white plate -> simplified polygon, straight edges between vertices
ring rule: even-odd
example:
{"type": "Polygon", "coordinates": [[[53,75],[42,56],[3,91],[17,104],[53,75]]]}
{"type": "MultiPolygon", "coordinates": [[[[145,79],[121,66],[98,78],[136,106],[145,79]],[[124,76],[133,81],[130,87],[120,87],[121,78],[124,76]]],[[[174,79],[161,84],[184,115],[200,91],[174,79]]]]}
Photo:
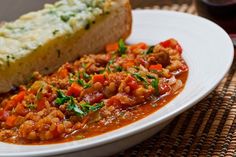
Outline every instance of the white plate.
{"type": "Polygon", "coordinates": [[[102,135],[87,139],[60,144],[37,146],[23,146],[0,143],[0,156],[4,157],[11,156],[30,156],[66,154],[66,153],[77,152],[72,154],[62,155],[60,156],[100,156],[109,155],[115,153],[131,146],[149,137],[158,131],[175,117],[195,104],[210,93],[222,79],[231,66],[233,59],[233,46],[230,39],[223,29],[211,22],[202,18],[182,13],[163,11],[145,10],[147,11],[133,11],[134,21],[132,36],[128,39],[128,43],[134,43],[142,41],[146,42],[149,44],[154,44],[172,37],[176,39],[180,42],[184,49],[183,56],[190,68],[189,77],[185,88],[181,94],[160,110],[141,120],[122,128],[102,135]]]}

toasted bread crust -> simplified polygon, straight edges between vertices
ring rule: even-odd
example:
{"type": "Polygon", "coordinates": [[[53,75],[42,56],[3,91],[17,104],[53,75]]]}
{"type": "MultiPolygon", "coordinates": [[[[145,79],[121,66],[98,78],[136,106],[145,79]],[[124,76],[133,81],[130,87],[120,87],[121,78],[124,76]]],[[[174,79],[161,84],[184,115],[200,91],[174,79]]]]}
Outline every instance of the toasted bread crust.
{"type": "Polygon", "coordinates": [[[128,25],[126,25],[127,29],[127,32],[124,33],[122,37],[123,39],[127,39],[130,34],[131,34],[132,30],[132,22],[133,24],[132,18],[132,14],[131,9],[132,11],[131,5],[129,0],[127,0],[124,7],[126,8],[127,13],[126,18],[126,22],[124,22],[128,25]]]}
{"type": "Polygon", "coordinates": [[[60,37],[47,43],[23,58],[14,62],[8,67],[0,70],[0,93],[4,93],[9,91],[15,86],[26,83],[32,75],[33,71],[38,71],[42,74],[49,74],[56,70],[59,67],[66,62],[74,61],[76,59],[80,56],[92,53],[98,53],[104,50],[105,45],[111,42],[116,42],[121,38],[125,39],[131,34],[132,20],[131,8],[129,0],[119,0],[114,3],[119,3],[119,7],[114,10],[108,15],[99,19],[96,24],[92,25],[90,29],[85,31],[84,30],[73,34],[69,37],[60,37]],[[60,50],[60,57],[55,57],[58,53],[60,50]]]}

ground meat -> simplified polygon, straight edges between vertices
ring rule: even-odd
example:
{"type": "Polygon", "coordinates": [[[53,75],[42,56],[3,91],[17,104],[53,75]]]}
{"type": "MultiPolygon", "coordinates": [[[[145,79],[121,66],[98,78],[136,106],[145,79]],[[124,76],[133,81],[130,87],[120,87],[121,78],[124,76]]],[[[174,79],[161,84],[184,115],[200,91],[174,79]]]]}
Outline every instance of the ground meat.
{"type": "Polygon", "coordinates": [[[33,76],[34,79],[27,85],[23,85],[14,92],[0,98],[0,141],[23,144],[55,142],[55,140],[61,141],[74,140],[79,135],[88,137],[106,132],[111,130],[110,125],[113,129],[121,127],[134,121],[155,110],[146,104],[149,102],[158,100],[174,93],[178,93],[184,85],[182,81],[176,78],[176,73],[180,74],[188,71],[188,68],[181,56],[182,50],[177,41],[173,40],[158,44],[154,48],[150,47],[143,43],[128,46],[123,43],[117,43],[110,46],[111,52],[110,51],[105,54],[91,55],[84,56],[73,63],[66,63],[51,75],[43,76],[36,72],[33,76]],[[146,110],[139,109],[144,105],[148,106],[146,110]]]}
{"type": "Polygon", "coordinates": [[[63,135],[64,132],[69,133],[73,131],[71,123],[68,126],[68,122],[63,121],[65,117],[64,115],[61,111],[55,108],[50,108],[47,110],[43,110],[37,114],[37,113],[31,114],[33,113],[30,113],[26,116],[27,120],[20,126],[19,131],[19,136],[23,138],[25,138],[29,140],[47,140],[59,137],[59,136],[63,135]]]}
{"type": "Polygon", "coordinates": [[[170,60],[169,53],[168,53],[164,51],[160,51],[160,52],[152,54],[148,57],[148,62],[151,64],[160,64],[164,67],[168,66],[170,64],[170,60]]]}

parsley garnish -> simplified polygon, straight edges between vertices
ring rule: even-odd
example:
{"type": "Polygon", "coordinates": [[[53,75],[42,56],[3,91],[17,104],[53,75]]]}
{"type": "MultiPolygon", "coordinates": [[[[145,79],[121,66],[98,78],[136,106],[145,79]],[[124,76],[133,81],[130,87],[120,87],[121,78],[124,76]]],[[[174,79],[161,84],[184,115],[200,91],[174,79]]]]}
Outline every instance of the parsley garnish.
{"type": "Polygon", "coordinates": [[[152,86],[155,90],[158,95],[159,90],[158,89],[159,80],[154,76],[150,75],[147,75],[148,78],[152,79],[151,86],[152,84],[152,86]]]}
{"type": "Polygon", "coordinates": [[[149,48],[145,53],[145,54],[149,54],[153,53],[154,47],[156,46],[150,46],[149,48]]]}
{"type": "Polygon", "coordinates": [[[138,80],[145,83],[146,86],[148,84],[147,80],[140,75],[141,74],[135,73],[132,75],[138,80]]]}
{"type": "Polygon", "coordinates": [[[75,16],[75,14],[72,14],[68,15],[61,15],[61,17],[60,17],[63,22],[68,22],[69,21],[71,17],[75,16]]]}
{"type": "Polygon", "coordinates": [[[74,82],[73,78],[73,74],[70,73],[69,76],[69,83],[73,83],[74,82]]]}
{"type": "Polygon", "coordinates": [[[85,138],[85,136],[81,135],[77,135],[76,138],[76,140],[80,140],[85,138]]]}
{"type": "Polygon", "coordinates": [[[87,102],[83,104],[82,105],[81,103],[79,108],[74,102],[73,97],[70,101],[69,105],[67,106],[67,110],[69,111],[73,111],[76,115],[81,117],[85,116],[90,112],[95,112],[102,108],[104,106],[104,102],[98,103],[95,105],[94,106],[90,105],[91,104],[87,102]]]}
{"type": "Polygon", "coordinates": [[[72,111],[78,116],[82,117],[86,115],[75,103],[73,98],[71,97],[70,96],[70,100],[68,105],[67,108],[68,111],[72,111]]]}
{"type": "Polygon", "coordinates": [[[31,110],[35,110],[37,107],[37,105],[35,104],[27,104],[27,106],[25,106],[31,110]]]}
{"type": "Polygon", "coordinates": [[[84,79],[89,79],[90,81],[91,77],[91,76],[85,72],[83,72],[83,75],[84,79]]]}
{"type": "Polygon", "coordinates": [[[155,80],[152,80],[151,84],[155,90],[158,95],[159,90],[158,89],[158,83],[159,83],[158,79],[153,79],[155,80]]]}
{"type": "Polygon", "coordinates": [[[106,67],[109,73],[110,71],[111,73],[110,65],[111,65],[115,62],[114,59],[113,59],[109,60],[109,61],[106,67]]]}
{"type": "Polygon", "coordinates": [[[120,39],[118,43],[119,48],[118,49],[119,56],[120,54],[122,57],[123,53],[124,55],[127,49],[127,47],[126,47],[124,42],[123,39],[120,39]]]}
{"type": "Polygon", "coordinates": [[[82,109],[85,113],[89,113],[91,111],[95,112],[102,108],[104,106],[104,102],[98,103],[97,104],[93,106],[86,102],[87,103],[81,104],[82,109]]]}
{"type": "Polygon", "coordinates": [[[58,90],[57,93],[57,100],[56,98],[55,102],[57,105],[61,105],[69,101],[70,99],[70,97],[65,95],[62,91],[58,90]]]}
{"type": "Polygon", "coordinates": [[[115,68],[117,72],[121,72],[123,69],[124,68],[120,66],[116,66],[115,68]]]}
{"type": "Polygon", "coordinates": [[[85,89],[90,88],[92,85],[88,83],[85,83],[85,81],[81,79],[78,79],[78,83],[85,89]]]}
{"type": "Polygon", "coordinates": [[[42,97],[42,91],[44,87],[44,85],[41,85],[39,90],[37,91],[36,96],[37,100],[40,100],[42,97]]]}
{"type": "Polygon", "coordinates": [[[89,105],[91,104],[87,102],[83,104],[81,104],[78,106],[75,102],[74,98],[71,96],[66,96],[62,91],[58,90],[57,92],[57,96],[58,96],[56,100],[55,99],[55,103],[58,105],[61,105],[65,103],[69,103],[68,104],[66,109],[69,111],[73,111],[77,116],[81,117],[85,116],[90,112],[95,112],[102,108],[104,106],[104,102],[98,103],[95,105],[89,105]]]}
{"type": "Polygon", "coordinates": [[[152,79],[156,79],[156,77],[152,75],[147,75],[147,78],[152,79]]]}
{"type": "Polygon", "coordinates": [[[56,29],[56,30],[53,31],[52,34],[55,35],[60,31],[56,29]]]}
{"type": "Polygon", "coordinates": [[[101,103],[97,103],[95,106],[91,106],[90,109],[90,110],[95,112],[96,111],[97,111],[103,107],[105,105],[104,102],[99,102],[101,103]]]}
{"type": "Polygon", "coordinates": [[[100,70],[99,73],[99,74],[103,74],[105,72],[105,68],[104,70],[100,70]]]}
{"type": "Polygon", "coordinates": [[[82,63],[82,68],[86,68],[87,66],[87,64],[86,63],[82,63]]]}

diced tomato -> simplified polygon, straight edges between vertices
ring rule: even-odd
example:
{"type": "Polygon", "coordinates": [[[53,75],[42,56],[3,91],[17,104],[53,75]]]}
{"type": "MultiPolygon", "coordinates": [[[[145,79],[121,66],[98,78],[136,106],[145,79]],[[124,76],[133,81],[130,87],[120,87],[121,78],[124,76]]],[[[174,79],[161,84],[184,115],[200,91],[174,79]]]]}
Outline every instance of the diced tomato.
{"type": "Polygon", "coordinates": [[[17,117],[15,115],[11,115],[13,116],[10,116],[6,118],[6,122],[5,122],[8,127],[14,127],[17,117]]]}
{"type": "Polygon", "coordinates": [[[83,88],[78,84],[76,83],[72,83],[71,87],[69,87],[67,94],[67,95],[77,97],[79,96],[83,88]]]}
{"type": "Polygon", "coordinates": [[[159,44],[164,47],[164,48],[171,47],[171,39],[164,41],[159,44]]]}
{"type": "Polygon", "coordinates": [[[5,119],[9,116],[9,112],[2,109],[0,111],[0,121],[2,121],[7,120],[5,119]]]}
{"type": "Polygon", "coordinates": [[[69,73],[67,69],[63,68],[59,70],[58,73],[60,78],[64,78],[68,76],[68,72],[69,73]]]}
{"type": "Polygon", "coordinates": [[[45,98],[40,98],[42,99],[38,100],[37,105],[37,111],[40,111],[44,109],[46,105],[46,101],[45,98]]]}
{"type": "Polygon", "coordinates": [[[127,69],[134,66],[135,64],[134,60],[126,60],[122,65],[123,68],[127,69]]]}
{"type": "Polygon", "coordinates": [[[182,48],[178,42],[174,39],[171,39],[167,40],[163,42],[162,42],[159,44],[165,48],[169,48],[168,47],[172,48],[176,50],[181,54],[182,52],[182,48]]]}
{"type": "Polygon", "coordinates": [[[53,137],[55,138],[59,136],[61,134],[59,133],[57,128],[58,128],[56,125],[54,130],[52,130],[53,137]]]}
{"type": "Polygon", "coordinates": [[[184,64],[179,68],[183,71],[188,71],[188,66],[184,64]]]}
{"type": "Polygon", "coordinates": [[[165,83],[162,83],[159,87],[159,94],[162,95],[170,91],[171,89],[169,85],[165,83]]]}
{"type": "Polygon", "coordinates": [[[12,97],[12,99],[16,104],[20,102],[24,99],[26,93],[24,92],[26,91],[22,91],[20,92],[16,95],[12,97]]]}
{"type": "Polygon", "coordinates": [[[88,94],[90,95],[86,95],[84,99],[85,101],[90,103],[91,104],[97,103],[101,102],[101,101],[104,97],[105,96],[101,93],[99,92],[95,92],[93,93],[88,94]]]}
{"type": "Polygon", "coordinates": [[[35,81],[31,86],[29,90],[30,93],[35,94],[39,91],[38,90],[42,88],[45,84],[45,82],[43,81],[35,81]]]}
{"type": "Polygon", "coordinates": [[[118,43],[112,43],[114,44],[110,44],[106,45],[106,52],[108,52],[117,51],[119,47],[118,43]]]}
{"type": "Polygon", "coordinates": [[[112,98],[108,99],[107,104],[109,106],[113,106],[117,107],[121,106],[121,104],[120,100],[115,97],[110,97],[112,98]]]}
{"type": "Polygon", "coordinates": [[[17,105],[15,109],[15,111],[18,115],[25,116],[28,112],[27,108],[22,104],[21,103],[17,105]]]}
{"type": "Polygon", "coordinates": [[[135,78],[131,76],[128,76],[127,81],[126,79],[126,84],[130,87],[131,91],[136,90],[139,86],[135,78]]]}
{"type": "Polygon", "coordinates": [[[25,96],[25,91],[22,91],[20,92],[16,95],[11,98],[12,99],[7,102],[5,108],[4,106],[4,110],[10,110],[14,108],[18,103],[22,102],[25,96]]]}
{"type": "Polygon", "coordinates": [[[137,58],[136,59],[136,63],[142,64],[145,68],[146,67],[150,64],[148,62],[144,60],[144,58],[139,57],[137,58]]]}
{"type": "Polygon", "coordinates": [[[101,84],[105,84],[104,83],[106,80],[105,75],[101,74],[97,74],[99,75],[94,75],[93,78],[93,83],[100,82],[101,84]]]}
{"type": "Polygon", "coordinates": [[[179,44],[178,42],[175,47],[176,51],[177,50],[181,55],[183,50],[182,48],[179,44]]]}
{"type": "Polygon", "coordinates": [[[132,51],[136,49],[143,49],[144,50],[148,48],[148,45],[145,43],[142,42],[134,45],[132,45],[130,47],[131,52],[132,51]]]}
{"type": "Polygon", "coordinates": [[[162,65],[160,64],[156,64],[158,65],[151,65],[149,68],[150,71],[154,70],[158,71],[162,70],[162,65]]]}
{"type": "Polygon", "coordinates": [[[6,106],[5,104],[4,110],[12,110],[17,104],[12,100],[8,100],[10,101],[7,101],[6,106]]]}

